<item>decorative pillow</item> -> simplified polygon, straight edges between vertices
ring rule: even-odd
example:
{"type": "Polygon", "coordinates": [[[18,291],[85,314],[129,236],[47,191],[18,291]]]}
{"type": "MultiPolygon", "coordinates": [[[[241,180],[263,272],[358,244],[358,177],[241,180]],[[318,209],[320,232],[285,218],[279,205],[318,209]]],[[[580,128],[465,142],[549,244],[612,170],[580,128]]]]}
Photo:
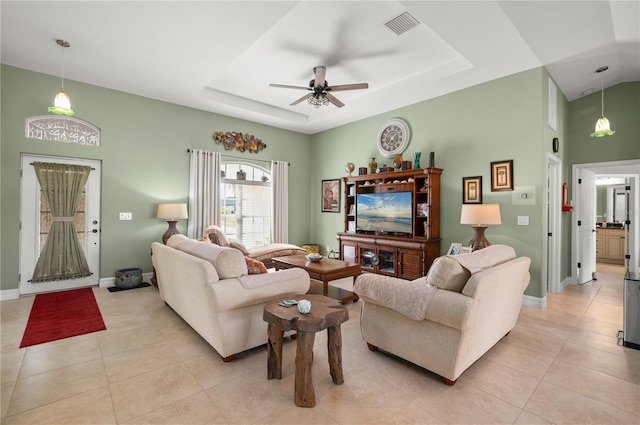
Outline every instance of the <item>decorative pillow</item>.
{"type": "Polygon", "coordinates": [[[438,287],[438,288],[456,292],[461,292],[471,275],[469,271],[460,265],[458,261],[450,256],[442,256],[435,259],[427,275],[426,283],[438,287]]]}
{"type": "Polygon", "coordinates": [[[205,231],[204,237],[208,237],[211,242],[218,245],[227,247],[231,246],[229,240],[220,227],[214,225],[210,225],[205,231]]]}
{"type": "Polygon", "coordinates": [[[248,274],[256,274],[267,273],[267,269],[265,265],[261,262],[248,257],[245,257],[246,265],[247,263],[248,274]]]}
{"type": "Polygon", "coordinates": [[[243,254],[243,255],[247,256],[250,254],[246,247],[240,242],[238,241],[233,239],[229,239],[230,247],[233,248],[240,250],[243,254]]]}

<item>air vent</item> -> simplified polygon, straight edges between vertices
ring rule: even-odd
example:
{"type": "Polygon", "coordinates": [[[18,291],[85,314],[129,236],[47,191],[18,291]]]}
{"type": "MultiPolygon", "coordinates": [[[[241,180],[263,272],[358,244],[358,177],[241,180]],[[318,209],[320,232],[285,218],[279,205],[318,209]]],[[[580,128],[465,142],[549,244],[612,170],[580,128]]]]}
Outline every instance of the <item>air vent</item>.
{"type": "Polygon", "coordinates": [[[408,12],[404,12],[396,17],[386,22],[385,25],[395,33],[398,35],[400,35],[413,28],[419,25],[419,21],[415,18],[408,12]]]}

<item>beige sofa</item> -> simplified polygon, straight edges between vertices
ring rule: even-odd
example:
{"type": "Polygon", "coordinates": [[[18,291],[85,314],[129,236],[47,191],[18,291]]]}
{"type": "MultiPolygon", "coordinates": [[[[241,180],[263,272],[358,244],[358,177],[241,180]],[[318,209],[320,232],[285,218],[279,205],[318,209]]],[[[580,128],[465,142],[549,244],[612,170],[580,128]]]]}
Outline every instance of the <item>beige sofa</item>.
{"type": "Polygon", "coordinates": [[[435,260],[427,276],[411,281],[371,274],[364,274],[358,277],[354,284],[354,290],[363,300],[361,320],[362,335],[371,350],[382,349],[440,375],[446,384],[453,385],[461,374],[515,327],[520,310],[524,291],[528,285],[530,277],[529,273],[530,259],[526,257],[516,258],[513,248],[503,245],[494,245],[472,253],[440,257],[435,260]]]}
{"type": "Polygon", "coordinates": [[[260,274],[249,274],[244,255],[236,249],[190,239],[182,235],[173,235],[165,245],[156,242],[152,243],[152,261],[155,269],[161,298],[176,312],[220,354],[224,361],[231,361],[234,354],[267,343],[267,325],[262,319],[264,302],[279,299],[286,299],[295,294],[307,293],[310,285],[309,274],[300,268],[260,274]]]}

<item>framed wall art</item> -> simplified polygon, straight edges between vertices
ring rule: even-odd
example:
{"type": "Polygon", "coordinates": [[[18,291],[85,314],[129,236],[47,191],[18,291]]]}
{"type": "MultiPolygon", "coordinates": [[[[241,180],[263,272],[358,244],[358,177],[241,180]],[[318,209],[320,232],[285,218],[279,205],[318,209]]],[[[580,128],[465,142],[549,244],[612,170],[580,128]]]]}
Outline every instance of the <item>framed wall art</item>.
{"type": "Polygon", "coordinates": [[[482,176],[475,176],[473,177],[463,177],[463,204],[482,204],[482,176]]]}
{"type": "Polygon", "coordinates": [[[333,180],[322,180],[322,212],[333,212],[337,213],[340,212],[340,179],[335,179],[333,180]]]}
{"type": "Polygon", "coordinates": [[[513,160],[506,160],[502,161],[491,162],[491,191],[514,191],[513,174],[513,160]]]}

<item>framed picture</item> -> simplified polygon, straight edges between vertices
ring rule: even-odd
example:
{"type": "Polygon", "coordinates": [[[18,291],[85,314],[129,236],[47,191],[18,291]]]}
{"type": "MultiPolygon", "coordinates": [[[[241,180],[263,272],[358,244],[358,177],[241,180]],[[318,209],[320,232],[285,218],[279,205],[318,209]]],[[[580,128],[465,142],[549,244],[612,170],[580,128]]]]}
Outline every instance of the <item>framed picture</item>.
{"type": "Polygon", "coordinates": [[[448,250],[447,255],[457,255],[461,252],[462,246],[462,244],[460,243],[454,243],[456,242],[452,243],[451,244],[448,250]]]}
{"type": "Polygon", "coordinates": [[[463,177],[463,204],[482,204],[482,176],[475,176],[473,177],[463,177]]]}
{"type": "Polygon", "coordinates": [[[513,160],[506,160],[502,161],[491,162],[491,191],[514,191],[513,176],[513,160]]]}
{"type": "Polygon", "coordinates": [[[333,180],[322,180],[322,212],[333,212],[337,213],[340,212],[340,179],[335,179],[333,180]]]}
{"type": "Polygon", "coordinates": [[[472,247],[470,246],[462,246],[459,253],[461,254],[470,253],[472,252],[472,247]]]}

